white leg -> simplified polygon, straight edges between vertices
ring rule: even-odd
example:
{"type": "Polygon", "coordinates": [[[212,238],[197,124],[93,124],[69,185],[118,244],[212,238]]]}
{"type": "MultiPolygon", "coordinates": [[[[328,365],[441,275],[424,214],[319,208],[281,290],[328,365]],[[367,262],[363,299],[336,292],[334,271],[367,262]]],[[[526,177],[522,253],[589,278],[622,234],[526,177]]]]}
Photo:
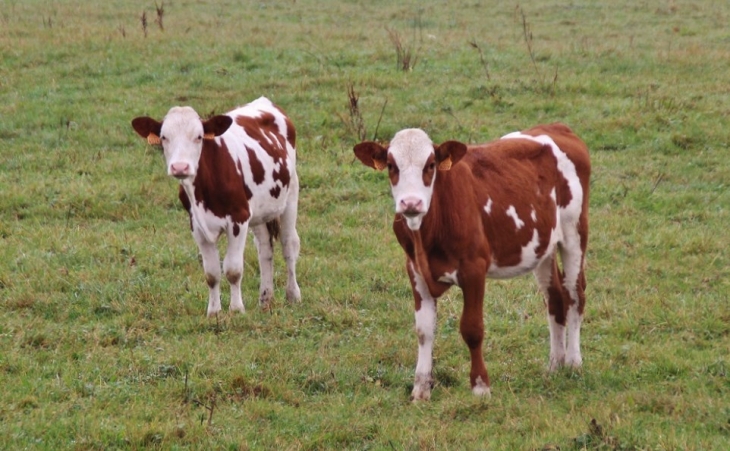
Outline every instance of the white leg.
{"type": "Polygon", "coordinates": [[[221,272],[219,254],[215,242],[208,241],[202,233],[193,231],[193,235],[195,240],[198,245],[203,261],[203,267],[205,274],[207,283],[209,287],[209,299],[207,313],[208,318],[214,316],[221,310],[220,293],[220,284],[221,272]]]}
{"type": "Polygon", "coordinates": [[[551,346],[550,355],[549,369],[550,373],[555,371],[564,364],[566,358],[565,353],[566,330],[565,326],[560,324],[556,321],[556,317],[548,312],[548,321],[550,333],[550,342],[551,346]]]}
{"type": "Polygon", "coordinates": [[[570,298],[566,321],[567,331],[567,352],[565,364],[576,369],[583,364],[580,349],[580,330],[582,322],[582,306],[585,302],[583,288],[581,282],[583,267],[583,253],[580,246],[580,237],[575,226],[565,228],[564,244],[561,248],[561,258],[565,275],[564,286],[570,298]]]}
{"type": "Polygon", "coordinates": [[[292,191],[289,196],[287,206],[280,219],[281,225],[281,237],[282,249],[287,268],[287,280],[286,297],[289,302],[299,302],[301,299],[301,294],[296,277],[296,266],[300,250],[300,239],[296,230],[296,225],[298,202],[298,178],[292,177],[290,184],[292,191]]]}
{"type": "Polygon", "coordinates": [[[550,350],[549,371],[553,372],[563,365],[565,361],[566,345],[565,347],[566,335],[566,331],[565,324],[560,324],[559,320],[565,320],[562,318],[563,306],[562,292],[559,280],[557,280],[557,271],[554,256],[551,256],[540,262],[534,272],[536,280],[543,295],[546,306],[547,317],[550,335],[550,350]]]}
{"type": "Polygon", "coordinates": [[[273,256],[272,239],[265,223],[253,227],[254,237],[254,242],[257,249],[260,272],[259,306],[268,307],[273,298],[274,293],[273,278],[273,256]]]}
{"type": "Polygon", "coordinates": [[[226,254],[223,263],[223,270],[230,285],[230,311],[246,312],[243,302],[241,292],[241,284],[244,262],[243,255],[245,247],[248,227],[248,221],[244,224],[240,224],[236,227],[229,225],[227,229],[227,237],[228,241],[226,254]],[[238,229],[238,233],[233,233],[238,229]]]}
{"type": "Polygon", "coordinates": [[[580,350],[580,331],[583,315],[579,313],[577,304],[572,304],[567,313],[567,323],[568,335],[567,350],[565,364],[573,368],[578,368],[582,366],[582,358],[580,350]]]}
{"type": "Polygon", "coordinates": [[[414,294],[417,300],[420,299],[420,308],[415,311],[415,327],[418,338],[418,358],[415,373],[414,385],[411,397],[413,401],[430,399],[431,389],[432,383],[433,347],[436,322],[436,303],[429,293],[425,282],[422,277],[413,271],[411,262],[409,262],[409,272],[413,280],[414,294]]]}

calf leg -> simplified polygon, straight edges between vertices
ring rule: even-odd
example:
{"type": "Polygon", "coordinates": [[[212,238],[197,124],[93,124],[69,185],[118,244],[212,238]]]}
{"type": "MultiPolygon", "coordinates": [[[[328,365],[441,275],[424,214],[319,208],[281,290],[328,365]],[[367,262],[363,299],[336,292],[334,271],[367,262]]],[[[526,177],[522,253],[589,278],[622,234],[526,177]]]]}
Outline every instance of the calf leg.
{"type": "Polygon", "coordinates": [[[566,353],[565,343],[566,339],[564,294],[560,276],[554,254],[540,262],[534,272],[535,277],[542,293],[547,307],[547,316],[550,333],[550,356],[549,371],[555,371],[565,363],[566,353]]]}
{"type": "Polygon", "coordinates": [[[259,305],[263,308],[268,308],[273,298],[274,293],[273,278],[273,248],[272,237],[265,223],[253,227],[254,237],[254,242],[257,249],[260,273],[259,305]]]}
{"type": "Polygon", "coordinates": [[[470,276],[465,273],[459,275],[464,298],[464,305],[460,323],[460,330],[462,337],[469,349],[471,360],[470,380],[473,394],[480,396],[490,396],[490,383],[483,357],[484,321],[483,316],[483,304],[486,268],[477,272],[476,267],[474,273],[470,276]]]}
{"type": "Polygon", "coordinates": [[[228,240],[227,249],[223,264],[223,270],[230,285],[230,311],[236,311],[245,312],[245,308],[243,302],[241,292],[241,284],[244,262],[243,255],[245,247],[248,228],[248,222],[241,225],[229,226],[227,230],[227,238],[228,240]]]}
{"type": "Polygon", "coordinates": [[[433,381],[432,376],[432,370],[433,360],[432,355],[436,321],[436,301],[430,294],[426,284],[422,277],[414,271],[412,262],[408,261],[407,268],[415,301],[415,327],[418,339],[418,359],[416,367],[414,385],[411,398],[413,401],[424,400],[429,400],[433,381]]]}
{"type": "Polygon", "coordinates": [[[207,311],[207,317],[215,316],[221,310],[220,293],[220,284],[221,272],[219,254],[215,242],[208,241],[205,236],[201,233],[194,231],[193,234],[195,240],[198,245],[203,262],[203,267],[205,274],[207,283],[209,287],[209,299],[207,311]]]}
{"type": "Polygon", "coordinates": [[[281,227],[281,240],[283,255],[286,263],[287,271],[287,278],[286,297],[289,302],[299,302],[301,299],[301,293],[297,282],[296,273],[296,266],[300,250],[300,239],[296,230],[296,226],[298,202],[298,178],[289,182],[293,188],[290,194],[286,208],[280,219],[281,227]]]}
{"type": "Polygon", "coordinates": [[[565,365],[578,369],[582,364],[582,358],[580,350],[580,333],[585,303],[585,293],[584,252],[578,230],[574,227],[569,229],[567,226],[563,244],[560,248],[564,274],[563,286],[567,295],[566,299],[568,302],[566,320],[568,340],[565,365]]]}

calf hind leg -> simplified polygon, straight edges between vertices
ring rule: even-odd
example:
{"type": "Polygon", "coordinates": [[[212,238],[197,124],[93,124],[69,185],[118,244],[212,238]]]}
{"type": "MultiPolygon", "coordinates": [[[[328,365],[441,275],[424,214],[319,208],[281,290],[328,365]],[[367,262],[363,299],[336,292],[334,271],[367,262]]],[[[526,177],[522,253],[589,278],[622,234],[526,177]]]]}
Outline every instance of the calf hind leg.
{"type": "Polygon", "coordinates": [[[565,295],[563,287],[561,283],[561,277],[554,254],[541,262],[534,271],[534,274],[545,301],[547,308],[547,317],[550,334],[550,350],[549,371],[554,372],[561,366],[565,364],[566,358],[566,332],[565,295]]]}
{"type": "Polygon", "coordinates": [[[261,224],[253,227],[254,237],[254,242],[257,249],[260,273],[259,305],[264,309],[269,307],[274,295],[273,276],[273,238],[266,224],[261,224]]]}
{"type": "Polygon", "coordinates": [[[301,299],[301,294],[296,275],[296,266],[300,250],[300,239],[296,230],[296,226],[298,202],[298,182],[294,182],[297,188],[292,194],[285,210],[280,219],[280,230],[282,250],[287,269],[287,278],[286,297],[289,302],[299,302],[301,299]]]}
{"type": "Polygon", "coordinates": [[[567,344],[565,365],[575,368],[582,366],[582,358],[580,348],[580,333],[585,303],[585,294],[584,251],[581,245],[581,240],[577,230],[573,229],[570,233],[565,233],[564,242],[560,248],[561,258],[564,274],[563,285],[567,303],[566,308],[567,344]]]}

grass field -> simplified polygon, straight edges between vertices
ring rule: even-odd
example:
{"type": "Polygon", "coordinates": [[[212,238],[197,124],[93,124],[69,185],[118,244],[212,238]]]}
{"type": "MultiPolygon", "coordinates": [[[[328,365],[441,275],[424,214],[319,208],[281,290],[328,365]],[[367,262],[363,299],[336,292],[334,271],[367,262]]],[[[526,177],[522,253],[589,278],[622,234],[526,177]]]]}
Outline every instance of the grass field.
{"type": "Polygon", "coordinates": [[[730,2],[649,0],[608,2],[531,0],[512,3],[472,0],[413,2],[333,0],[243,1],[165,0],[160,13],[152,0],[71,1],[1,0],[0,17],[0,449],[79,450],[143,449],[310,450],[723,450],[730,449],[730,148],[730,2]],[[588,144],[593,159],[586,319],[583,328],[583,370],[547,375],[549,340],[542,301],[531,277],[487,282],[485,359],[492,378],[492,399],[476,399],[468,389],[469,356],[458,331],[462,294],[453,288],[440,303],[435,352],[435,385],[430,403],[409,403],[417,350],[411,297],[402,254],[390,229],[393,208],[386,177],[362,166],[351,154],[360,137],[387,139],[404,127],[422,127],[437,142],[452,139],[479,143],[541,122],[566,121],[588,144]],[[270,313],[257,308],[258,270],[253,242],[246,247],[243,292],[248,313],[206,319],[207,288],[175,182],[165,175],[163,158],[134,133],[129,122],[138,115],[163,116],[172,105],[187,104],[202,114],[224,111],[265,94],[289,113],[298,130],[302,304],[284,302],[285,269],[277,251],[276,301],[270,313]],[[358,97],[357,109],[351,112],[348,88],[358,97]]]}

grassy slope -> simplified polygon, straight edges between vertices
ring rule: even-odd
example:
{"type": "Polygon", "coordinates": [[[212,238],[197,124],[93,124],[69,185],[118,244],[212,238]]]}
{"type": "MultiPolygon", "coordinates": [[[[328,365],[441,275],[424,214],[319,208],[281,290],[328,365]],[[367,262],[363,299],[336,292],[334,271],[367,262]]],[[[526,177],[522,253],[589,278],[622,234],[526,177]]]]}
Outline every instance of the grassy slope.
{"type": "Polygon", "coordinates": [[[730,324],[728,150],[730,8],[723,2],[564,3],[539,0],[520,3],[532,34],[533,66],[523,32],[520,9],[497,2],[434,2],[393,6],[391,2],[165,2],[164,33],[157,28],[151,2],[114,1],[92,6],[76,1],[0,3],[0,300],[0,448],[61,449],[165,448],[228,449],[565,449],[725,449],[730,437],[728,358],[730,324]],[[411,405],[408,400],[416,352],[411,299],[403,269],[403,258],[390,231],[392,205],[384,176],[361,167],[350,154],[357,137],[348,126],[347,85],[353,83],[371,137],[387,100],[377,136],[386,139],[402,127],[421,126],[436,140],[484,141],[539,122],[559,120],[569,123],[591,146],[593,161],[588,306],[583,336],[585,369],[546,376],[547,335],[542,304],[530,278],[488,283],[486,360],[494,382],[492,400],[473,399],[468,389],[468,355],[458,333],[460,293],[453,289],[440,304],[435,356],[437,385],[431,403],[411,405]],[[285,272],[278,258],[276,307],[270,315],[256,309],[256,258],[252,243],[246,251],[245,316],[204,317],[207,290],[173,182],[164,175],[160,156],[134,135],[128,121],[141,113],[160,117],[174,104],[191,104],[202,114],[225,109],[265,94],[287,110],[298,128],[302,192],[299,229],[303,244],[299,270],[304,302],[296,307],[282,303],[285,272]],[[412,72],[399,71],[386,27],[397,32],[418,58],[412,72]],[[145,39],[138,19],[146,11],[150,29],[145,39]],[[488,75],[472,41],[483,50],[488,75]],[[215,403],[211,425],[206,407],[215,403]]]}

